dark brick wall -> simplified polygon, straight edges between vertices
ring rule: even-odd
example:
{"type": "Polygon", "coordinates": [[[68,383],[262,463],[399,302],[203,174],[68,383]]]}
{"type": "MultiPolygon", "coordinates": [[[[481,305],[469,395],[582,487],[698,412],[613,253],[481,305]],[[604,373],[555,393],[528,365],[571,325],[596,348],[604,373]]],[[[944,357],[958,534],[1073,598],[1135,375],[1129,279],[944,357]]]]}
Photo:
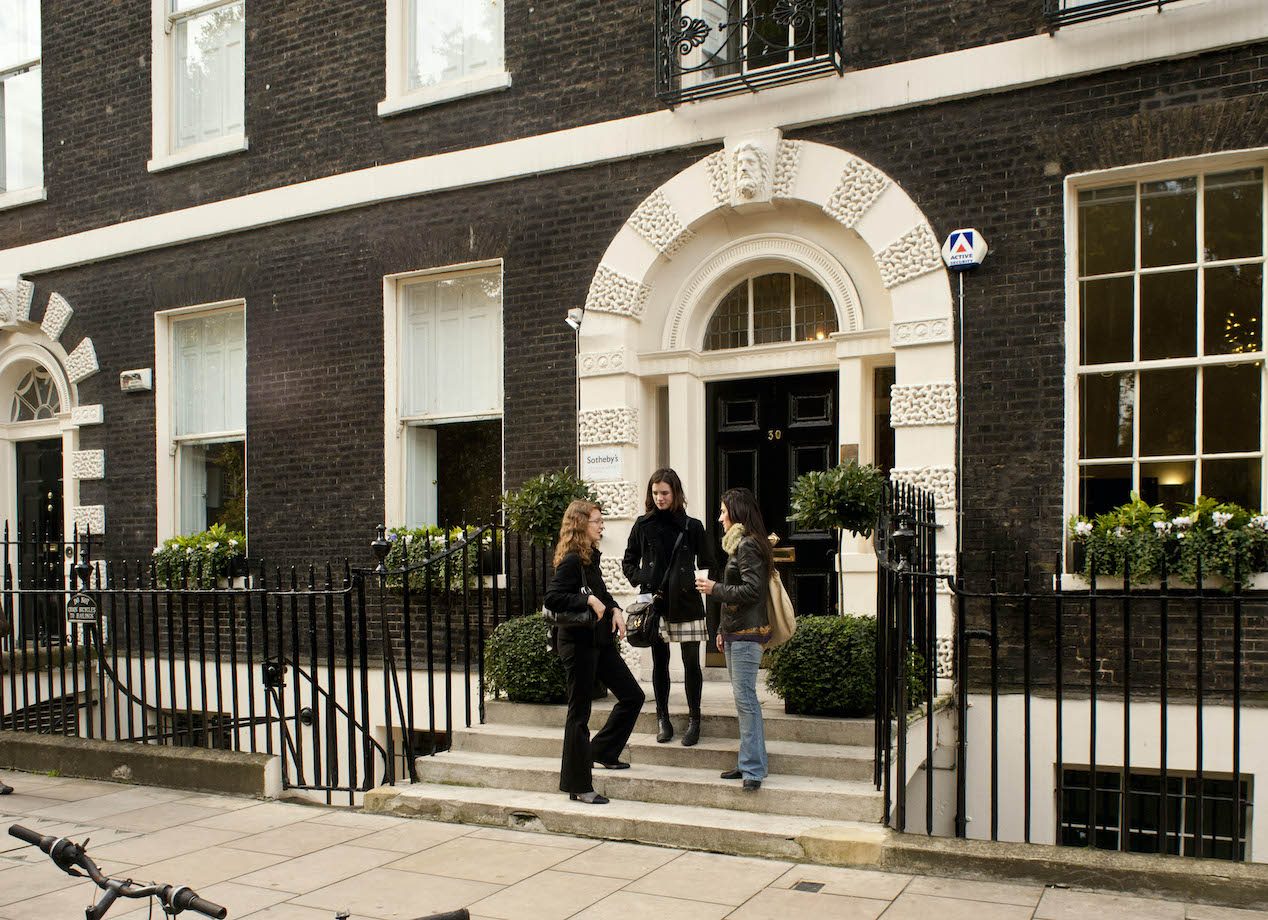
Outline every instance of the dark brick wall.
{"type": "MultiPolygon", "coordinates": [[[[70,0],[43,6],[44,137],[47,202],[0,214],[0,239],[15,245],[369,166],[654,111],[654,0],[600,4],[508,1],[505,12],[506,62],[514,83],[509,90],[455,101],[381,119],[375,109],[384,96],[384,0],[333,0],[321,3],[251,0],[247,3],[246,122],[250,151],[152,175],[145,168],[151,152],[150,9],[147,3],[70,0]]],[[[998,0],[987,17],[974,8],[914,1],[847,0],[847,60],[857,69],[1030,34],[1041,26],[1041,0],[998,0]]]]}

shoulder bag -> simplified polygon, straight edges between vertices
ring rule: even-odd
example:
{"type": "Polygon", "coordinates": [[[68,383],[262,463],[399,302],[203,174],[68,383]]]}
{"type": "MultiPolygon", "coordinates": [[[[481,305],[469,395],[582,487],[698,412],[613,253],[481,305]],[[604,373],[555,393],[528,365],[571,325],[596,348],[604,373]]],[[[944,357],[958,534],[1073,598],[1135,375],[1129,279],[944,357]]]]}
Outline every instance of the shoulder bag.
{"type": "MultiPolygon", "coordinates": [[[[579,611],[571,610],[555,611],[543,606],[542,613],[545,621],[550,627],[559,628],[590,626],[595,622],[595,615],[587,603],[586,607],[579,611]]],[[[587,582],[585,565],[581,563],[581,593],[588,597],[591,593],[587,582]]]]}
{"type": "Polygon", "coordinates": [[[626,642],[633,647],[642,648],[649,648],[660,634],[661,616],[656,607],[655,600],[661,598],[666,584],[672,572],[678,550],[686,534],[685,528],[679,535],[668,558],[660,586],[656,592],[652,601],[637,601],[629,605],[625,610],[626,642]]]}
{"type": "Polygon", "coordinates": [[[771,638],[765,647],[774,649],[789,640],[796,631],[796,621],[794,609],[778,571],[772,566],[768,584],[768,619],[771,630],[771,638]]]}

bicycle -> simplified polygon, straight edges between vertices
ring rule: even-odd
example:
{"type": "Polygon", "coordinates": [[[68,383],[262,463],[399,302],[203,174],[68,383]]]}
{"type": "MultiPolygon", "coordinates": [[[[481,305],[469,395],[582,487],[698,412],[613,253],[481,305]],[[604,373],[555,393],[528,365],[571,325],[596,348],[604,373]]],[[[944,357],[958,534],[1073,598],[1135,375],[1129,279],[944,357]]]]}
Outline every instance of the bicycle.
{"type": "Polygon", "coordinates": [[[57,867],[73,877],[91,879],[104,893],[96,904],[85,908],[85,920],[100,920],[118,898],[158,898],[165,914],[175,916],[186,910],[193,910],[215,920],[224,920],[228,912],[226,908],[202,898],[189,887],[157,884],[138,886],[129,879],[122,880],[106,877],[86,851],[88,840],[82,846],[67,838],[47,836],[14,823],[9,829],[10,835],[38,848],[48,855],[57,867]]]}

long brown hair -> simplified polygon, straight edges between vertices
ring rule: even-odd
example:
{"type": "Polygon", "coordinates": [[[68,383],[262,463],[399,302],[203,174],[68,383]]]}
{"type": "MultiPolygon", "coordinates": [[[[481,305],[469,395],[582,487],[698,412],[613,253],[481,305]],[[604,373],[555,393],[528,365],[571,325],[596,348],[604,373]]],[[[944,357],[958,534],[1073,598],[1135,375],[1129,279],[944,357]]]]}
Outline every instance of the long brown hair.
{"type": "Polygon", "coordinates": [[[586,500],[579,499],[571,502],[564,513],[560,527],[559,538],[554,552],[553,565],[557,567],[569,552],[577,552],[584,566],[591,563],[593,546],[588,536],[589,517],[595,510],[601,510],[597,504],[586,500]]]}
{"type": "Polygon", "coordinates": [[[721,500],[733,525],[738,524],[744,525],[747,535],[755,541],[769,571],[773,565],[773,554],[766,527],[755,497],[752,491],[746,488],[735,488],[722,493],[721,500]]]}
{"type": "Polygon", "coordinates": [[[670,487],[672,495],[672,502],[669,510],[676,512],[683,510],[687,504],[681,480],[677,473],[671,468],[662,468],[655,471],[648,480],[645,498],[645,512],[651,513],[657,510],[651,488],[658,483],[664,483],[670,487]]]}

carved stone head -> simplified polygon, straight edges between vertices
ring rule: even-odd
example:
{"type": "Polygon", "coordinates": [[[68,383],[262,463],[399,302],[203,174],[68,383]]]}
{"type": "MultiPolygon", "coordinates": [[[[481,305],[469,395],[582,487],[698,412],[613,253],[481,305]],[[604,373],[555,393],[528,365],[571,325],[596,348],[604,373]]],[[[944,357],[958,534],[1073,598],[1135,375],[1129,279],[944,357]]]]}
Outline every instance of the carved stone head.
{"type": "Polygon", "coordinates": [[[765,187],[769,173],[769,165],[768,156],[764,148],[757,143],[749,141],[741,144],[735,149],[734,158],[735,190],[739,197],[746,200],[752,200],[759,197],[765,187]]]}

